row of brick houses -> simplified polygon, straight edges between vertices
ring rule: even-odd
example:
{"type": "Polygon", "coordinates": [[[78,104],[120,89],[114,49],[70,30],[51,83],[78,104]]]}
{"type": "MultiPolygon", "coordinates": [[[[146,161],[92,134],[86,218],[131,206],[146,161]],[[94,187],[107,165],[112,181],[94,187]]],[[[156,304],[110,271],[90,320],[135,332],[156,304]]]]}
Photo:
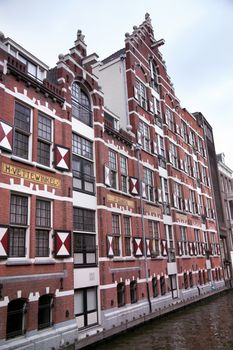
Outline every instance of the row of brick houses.
{"type": "Polygon", "coordinates": [[[74,47],[65,55],[60,54],[55,68],[51,69],[11,39],[0,36],[0,246],[0,349],[11,348],[46,349],[78,344],[81,339],[135,320],[178,301],[224,287],[224,278],[220,242],[205,131],[199,114],[192,114],[180,105],[159,48],[165,40],[155,40],[150,18],[147,13],[144,22],[138,27],[134,26],[132,34],[126,33],[124,48],[100,62],[96,54],[88,55],[83,33],[78,31],[74,47]]]}

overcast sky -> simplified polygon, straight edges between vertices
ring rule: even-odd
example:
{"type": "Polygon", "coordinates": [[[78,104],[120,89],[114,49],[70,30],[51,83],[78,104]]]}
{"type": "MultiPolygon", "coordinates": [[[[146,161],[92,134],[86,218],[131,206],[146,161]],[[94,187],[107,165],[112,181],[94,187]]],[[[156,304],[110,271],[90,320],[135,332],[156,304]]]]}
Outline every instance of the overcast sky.
{"type": "Polygon", "coordinates": [[[39,0],[0,0],[0,29],[6,36],[10,37],[51,67],[56,65],[58,54],[67,52],[73,45],[76,35],[77,29],[82,29],[88,49],[88,53],[96,52],[101,60],[124,46],[124,34],[132,31],[133,26],[141,24],[146,12],[150,13],[156,39],[165,38],[165,44],[161,49],[170,76],[174,85],[177,96],[180,100],[182,106],[187,108],[190,112],[201,111],[214,129],[216,151],[225,153],[227,165],[233,169],[233,34],[233,0],[120,0],[116,1],[106,0],[90,1],[80,0],[39,0]]]}

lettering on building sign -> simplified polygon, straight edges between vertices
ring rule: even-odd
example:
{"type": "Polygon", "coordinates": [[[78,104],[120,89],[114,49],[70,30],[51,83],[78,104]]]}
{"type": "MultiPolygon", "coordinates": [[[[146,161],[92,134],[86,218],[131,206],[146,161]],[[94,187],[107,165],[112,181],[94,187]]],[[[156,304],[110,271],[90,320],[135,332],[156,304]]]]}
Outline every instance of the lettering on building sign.
{"type": "Polygon", "coordinates": [[[149,205],[145,205],[144,210],[145,212],[149,214],[149,213],[157,215],[161,215],[161,208],[156,207],[149,205]]]}
{"type": "Polygon", "coordinates": [[[122,206],[132,208],[132,210],[135,206],[134,201],[125,199],[121,197],[119,197],[115,195],[108,194],[107,197],[107,202],[111,204],[117,204],[118,206],[122,206]]]}
{"type": "Polygon", "coordinates": [[[178,222],[182,222],[185,223],[183,222],[187,223],[188,219],[186,215],[182,214],[180,214],[176,213],[176,221],[178,222]]]}
{"type": "Polygon", "coordinates": [[[61,181],[57,178],[41,174],[41,173],[14,166],[9,164],[3,163],[2,164],[2,174],[8,175],[11,176],[18,178],[22,178],[28,181],[46,185],[57,188],[61,188],[61,181]]]}

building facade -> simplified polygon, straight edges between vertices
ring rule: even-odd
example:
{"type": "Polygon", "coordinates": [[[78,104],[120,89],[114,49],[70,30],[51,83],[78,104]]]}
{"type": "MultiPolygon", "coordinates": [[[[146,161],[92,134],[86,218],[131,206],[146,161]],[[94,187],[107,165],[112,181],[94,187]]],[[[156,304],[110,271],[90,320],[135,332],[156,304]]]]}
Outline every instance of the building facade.
{"type": "Polygon", "coordinates": [[[182,107],[176,95],[159,48],[164,44],[164,40],[155,40],[150,18],[147,14],[145,20],[139,27],[133,26],[133,34],[125,33],[125,47],[94,66],[94,71],[104,92],[105,110],[105,131],[102,139],[96,142],[96,147],[101,147],[97,163],[104,167],[97,194],[98,204],[99,231],[102,237],[99,262],[101,271],[100,286],[102,324],[106,329],[126,323],[168,305],[178,298],[186,299],[198,293],[205,292],[223,284],[223,278],[220,254],[220,243],[217,228],[213,195],[204,129],[198,118],[182,107]]]}
{"type": "Polygon", "coordinates": [[[136,319],[139,324],[143,317],[173,304],[224,286],[218,231],[205,132],[199,117],[182,107],[176,95],[159,48],[165,41],[155,39],[150,17],[147,13],[144,22],[125,35],[125,47],[100,62],[96,54],[88,55],[83,33],[78,31],[74,45],[67,54],[60,54],[56,66],[51,69],[11,39],[0,36],[0,229],[0,349],[11,348],[35,349],[60,348],[70,345],[77,348],[79,341],[125,324],[133,325],[136,319]]]}

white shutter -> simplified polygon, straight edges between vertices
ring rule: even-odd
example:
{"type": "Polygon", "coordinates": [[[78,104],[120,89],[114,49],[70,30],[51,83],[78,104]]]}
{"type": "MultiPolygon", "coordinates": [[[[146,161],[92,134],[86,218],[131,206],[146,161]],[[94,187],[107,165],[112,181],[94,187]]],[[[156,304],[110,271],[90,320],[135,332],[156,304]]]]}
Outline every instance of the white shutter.
{"type": "Polygon", "coordinates": [[[183,170],[184,170],[184,162],[181,158],[180,160],[180,169],[183,170]]]}
{"type": "Polygon", "coordinates": [[[158,200],[161,204],[162,200],[162,190],[158,188],[157,190],[158,192],[158,200]]]}
{"type": "Polygon", "coordinates": [[[174,207],[177,208],[178,208],[178,203],[177,198],[175,194],[173,194],[173,199],[174,207]]]}
{"type": "Polygon", "coordinates": [[[185,204],[185,210],[188,211],[189,211],[188,204],[188,200],[186,199],[184,200],[185,204]]]}
{"type": "Polygon", "coordinates": [[[110,171],[109,167],[105,165],[104,167],[105,179],[105,185],[110,187],[111,186],[110,181],[110,171]]]}
{"type": "Polygon", "coordinates": [[[139,100],[139,96],[138,89],[137,90],[136,86],[134,86],[134,95],[135,99],[139,100]]]}
{"type": "Polygon", "coordinates": [[[153,152],[154,154],[158,154],[158,145],[156,141],[153,141],[152,146],[153,144],[153,152]]]}
{"type": "Polygon", "coordinates": [[[140,131],[137,131],[137,141],[139,145],[142,145],[142,135],[140,131]]]}

